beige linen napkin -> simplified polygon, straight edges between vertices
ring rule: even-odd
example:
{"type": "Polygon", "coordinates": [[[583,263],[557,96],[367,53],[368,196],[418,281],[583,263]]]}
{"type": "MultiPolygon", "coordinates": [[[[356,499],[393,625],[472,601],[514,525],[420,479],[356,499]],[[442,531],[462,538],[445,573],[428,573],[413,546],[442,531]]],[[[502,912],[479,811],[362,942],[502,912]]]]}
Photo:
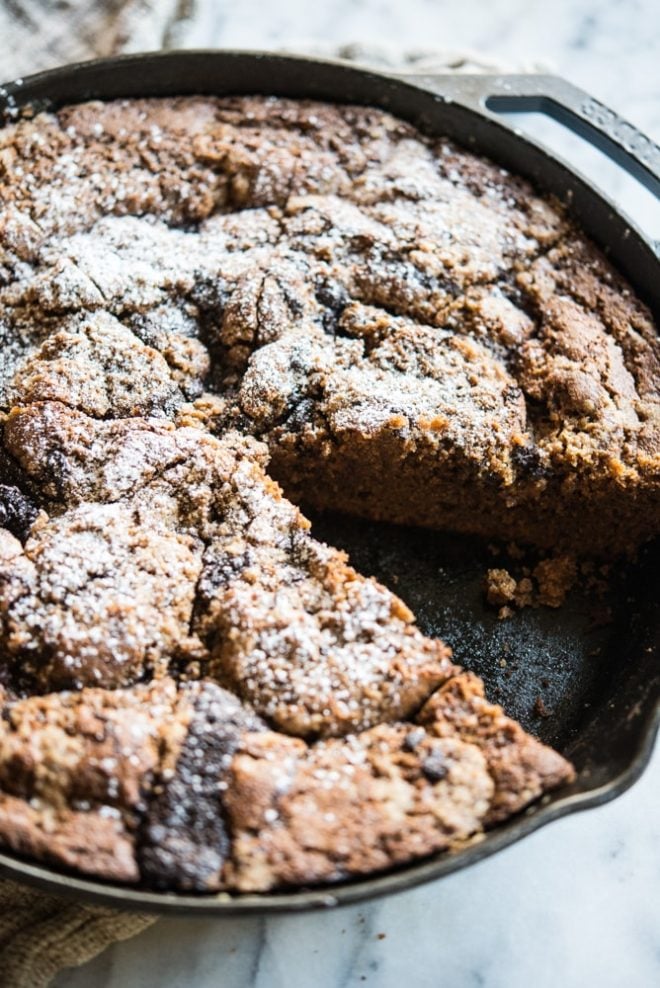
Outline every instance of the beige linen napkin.
{"type": "MultiPolygon", "coordinates": [[[[16,3],[0,5],[0,64],[3,82],[65,62],[118,53],[186,45],[186,24],[190,25],[205,0],[94,0],[68,0],[54,5],[51,0],[20,0],[16,3]]],[[[132,937],[156,921],[154,917],[79,903],[0,879],[0,988],[45,988],[62,969],[86,963],[111,944],[132,937]]],[[[403,52],[395,47],[349,44],[340,47],[304,42],[289,45],[285,50],[357,61],[376,67],[425,72],[466,72],[539,71],[542,67],[535,63],[504,65],[470,52],[420,50],[403,52]]]]}
{"type": "Polygon", "coordinates": [[[132,937],[154,922],[157,917],[141,915],[90,905],[84,905],[3,879],[0,883],[0,988],[46,988],[61,969],[83,964],[97,955],[111,944],[132,937]]]}

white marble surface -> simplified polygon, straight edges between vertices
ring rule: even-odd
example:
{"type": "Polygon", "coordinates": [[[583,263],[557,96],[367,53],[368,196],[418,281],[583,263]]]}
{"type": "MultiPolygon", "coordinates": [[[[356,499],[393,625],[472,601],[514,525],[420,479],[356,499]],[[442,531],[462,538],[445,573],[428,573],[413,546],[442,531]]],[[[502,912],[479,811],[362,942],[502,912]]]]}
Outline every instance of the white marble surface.
{"type": "MultiPolygon", "coordinates": [[[[610,805],[562,820],[475,867],[409,893],[364,906],[307,916],[236,920],[163,920],[133,941],[116,946],[85,968],[59,977],[56,988],[340,988],[365,984],[382,988],[531,988],[622,988],[651,988],[660,984],[660,749],[636,787],[610,805]]],[[[181,32],[180,44],[272,48],[302,40],[328,44],[349,41],[394,44],[415,48],[473,48],[510,62],[544,61],[622,113],[656,139],[660,140],[660,7],[657,0],[469,0],[316,0],[223,0],[197,0],[198,16],[181,32]]],[[[660,238],[660,210],[650,197],[580,152],[581,159],[654,237],[660,238]]]]}

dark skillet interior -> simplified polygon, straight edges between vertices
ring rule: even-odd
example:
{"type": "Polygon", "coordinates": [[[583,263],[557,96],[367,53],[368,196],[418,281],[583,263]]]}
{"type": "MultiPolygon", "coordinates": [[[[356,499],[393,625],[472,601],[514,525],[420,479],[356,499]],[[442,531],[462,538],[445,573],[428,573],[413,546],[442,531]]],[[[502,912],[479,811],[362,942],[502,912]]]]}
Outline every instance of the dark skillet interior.
{"type": "Polygon", "coordinates": [[[362,572],[376,577],[400,595],[413,610],[424,633],[441,637],[452,647],[457,662],[483,676],[490,695],[529,730],[573,759],[577,769],[607,778],[628,756],[626,739],[618,734],[622,724],[614,725],[617,711],[625,717],[644,696],[644,683],[657,686],[660,616],[659,545],[646,547],[637,563],[619,566],[610,573],[604,593],[589,590],[583,582],[574,589],[560,608],[524,608],[506,620],[499,620],[497,608],[486,604],[483,583],[487,568],[500,566],[521,567],[521,561],[508,557],[505,546],[497,547],[480,539],[371,522],[331,514],[314,517],[313,530],[317,536],[349,552],[352,563],[362,572]]]}
{"type": "MultiPolygon", "coordinates": [[[[306,909],[398,891],[465,866],[506,845],[559,815],[612,798],[633,782],[648,761],[658,720],[660,685],[660,546],[645,548],[637,562],[614,571],[607,596],[599,602],[578,588],[561,609],[526,609],[504,622],[484,603],[483,580],[487,568],[506,564],[506,556],[494,557],[486,545],[478,540],[327,515],[314,518],[314,533],[349,552],[355,567],[389,585],[412,607],[424,632],[443,637],[453,648],[457,660],[484,677],[490,694],[527,728],[571,758],[579,771],[576,783],[489,834],[483,841],[457,853],[331,889],[276,895],[212,898],[149,893],[68,876],[0,853],[0,871],[56,890],[120,905],[159,911],[226,912],[306,909]],[[539,699],[547,716],[539,715],[539,699]]],[[[184,52],[100,61],[47,72],[0,91],[0,126],[4,112],[31,102],[38,108],[91,99],[149,95],[259,93],[369,103],[388,109],[433,133],[444,134],[532,179],[541,189],[571,200],[573,213],[590,236],[603,247],[660,319],[660,265],[649,245],[597,191],[543,151],[494,122],[474,104],[475,79],[465,78],[465,106],[456,79],[446,83],[453,97],[448,102],[430,92],[410,84],[351,67],[305,59],[229,52],[184,52]]]]}

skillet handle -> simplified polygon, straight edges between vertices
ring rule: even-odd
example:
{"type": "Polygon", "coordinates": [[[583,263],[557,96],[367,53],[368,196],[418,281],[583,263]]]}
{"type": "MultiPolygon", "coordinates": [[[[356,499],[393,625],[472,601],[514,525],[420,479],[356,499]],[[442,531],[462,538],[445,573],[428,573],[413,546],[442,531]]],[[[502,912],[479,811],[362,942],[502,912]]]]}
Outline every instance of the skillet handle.
{"type": "Polygon", "coordinates": [[[505,126],[510,126],[500,114],[510,112],[539,112],[549,116],[600,149],[660,199],[660,147],[631,124],[582,90],[560,77],[549,75],[519,75],[421,76],[415,78],[417,84],[477,111],[505,126]]]}

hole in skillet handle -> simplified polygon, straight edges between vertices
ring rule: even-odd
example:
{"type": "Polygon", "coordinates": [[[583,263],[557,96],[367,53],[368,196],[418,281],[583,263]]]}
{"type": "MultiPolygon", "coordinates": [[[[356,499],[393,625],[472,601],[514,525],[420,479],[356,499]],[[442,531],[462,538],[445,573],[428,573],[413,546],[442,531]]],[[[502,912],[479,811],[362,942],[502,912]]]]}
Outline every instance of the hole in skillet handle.
{"type": "Polygon", "coordinates": [[[495,94],[485,97],[484,108],[520,127],[523,131],[559,153],[574,167],[589,177],[594,176],[597,183],[654,241],[655,252],[660,256],[660,149],[652,140],[598,101],[586,95],[579,101],[579,112],[547,95],[495,94]]]}
{"type": "Polygon", "coordinates": [[[484,102],[486,108],[497,113],[539,113],[549,116],[602,151],[641,183],[656,196],[660,197],[660,148],[652,140],[600,102],[561,79],[552,77],[539,77],[554,91],[531,93],[497,92],[487,96],[484,102]]]}

